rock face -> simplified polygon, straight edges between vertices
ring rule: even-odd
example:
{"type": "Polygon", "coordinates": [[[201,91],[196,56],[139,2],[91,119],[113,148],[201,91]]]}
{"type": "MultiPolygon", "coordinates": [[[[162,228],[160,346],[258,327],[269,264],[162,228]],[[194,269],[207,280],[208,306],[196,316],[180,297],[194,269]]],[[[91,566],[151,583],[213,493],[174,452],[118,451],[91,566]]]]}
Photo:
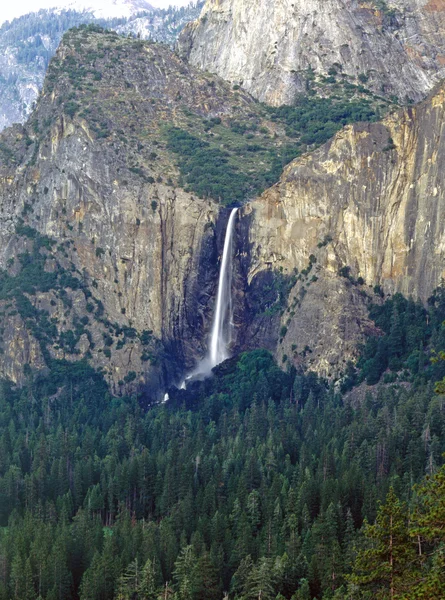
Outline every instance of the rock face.
{"type": "Polygon", "coordinates": [[[425,301],[445,277],[445,190],[444,185],[445,153],[445,86],[440,86],[423,104],[394,113],[381,123],[353,125],[345,128],[323,147],[294,161],[285,170],[280,182],[243,210],[250,223],[248,244],[251,260],[247,277],[251,284],[267,270],[278,270],[290,275],[298,268],[299,278],[290,294],[288,305],[281,318],[282,332],[279,355],[286,354],[298,363],[303,353],[317,370],[330,374],[333,363],[351,358],[358,338],[371,327],[364,308],[374,286],[379,285],[387,295],[397,292],[425,301]]]}
{"type": "MultiPolygon", "coordinates": [[[[261,140],[261,130],[276,132],[266,140],[272,153],[290,141],[264,116],[264,109],[247,94],[215,76],[200,72],[163,46],[82,28],[67,35],[51,65],[38,106],[26,125],[7,129],[0,138],[0,374],[20,383],[28,373],[82,360],[101,369],[115,394],[148,387],[157,399],[164,386],[175,382],[205,354],[218,276],[218,264],[228,213],[215,200],[200,198],[185,189],[188,180],[179,174],[165,129],[169,124],[221,145],[233,143],[244,152],[249,139],[261,140]],[[255,117],[258,132],[245,137],[229,128],[234,116],[242,124],[255,117]]],[[[281,364],[295,363],[335,378],[356,355],[357,347],[367,333],[378,333],[367,317],[369,302],[380,301],[380,286],[386,295],[398,291],[425,301],[445,275],[445,134],[445,89],[442,85],[420,105],[400,110],[379,123],[358,124],[344,128],[327,144],[287,165],[279,182],[243,207],[236,227],[235,296],[236,351],[258,347],[271,348],[281,364]]],[[[229,154],[218,155],[225,161],[233,160],[229,154]]]]}
{"type": "Polygon", "coordinates": [[[273,105],[291,104],[298,93],[306,89],[308,68],[327,76],[330,69],[342,67],[344,75],[363,82],[377,93],[396,96],[403,101],[421,99],[444,74],[445,56],[445,3],[432,0],[397,0],[391,3],[368,1],[345,0],[207,0],[199,20],[186,26],[179,40],[179,50],[195,65],[242,86],[260,100],[273,105]]]}
{"type": "Polygon", "coordinates": [[[67,36],[50,68],[46,85],[38,106],[27,126],[6,129],[0,144],[0,217],[1,317],[4,328],[1,373],[20,383],[24,364],[40,370],[47,360],[89,360],[93,366],[102,368],[115,393],[149,382],[162,383],[174,381],[204,353],[217,277],[218,246],[225,216],[216,202],[198,198],[174,184],[178,174],[160,128],[192,118],[225,116],[238,103],[241,113],[255,108],[253,99],[235,93],[219,78],[204,76],[175,57],[167,47],[124,38],[112,34],[79,32],[67,36]],[[86,62],[81,52],[96,57],[96,67],[86,62]],[[56,273],[56,279],[46,280],[51,273],[56,273]]]}

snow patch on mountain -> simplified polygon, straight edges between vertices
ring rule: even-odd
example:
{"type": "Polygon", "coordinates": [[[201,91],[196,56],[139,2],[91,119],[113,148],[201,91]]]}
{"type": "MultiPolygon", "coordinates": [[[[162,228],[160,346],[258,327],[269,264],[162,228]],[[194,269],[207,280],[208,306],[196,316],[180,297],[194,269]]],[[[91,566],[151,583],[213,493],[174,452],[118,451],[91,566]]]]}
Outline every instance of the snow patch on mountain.
{"type": "Polygon", "coordinates": [[[57,7],[79,11],[84,11],[93,13],[96,18],[109,18],[130,17],[142,11],[149,11],[153,10],[154,6],[145,0],[65,0],[62,4],[59,0],[57,7]]]}
{"type": "Polygon", "coordinates": [[[129,18],[142,11],[151,11],[157,6],[169,4],[176,5],[175,0],[166,3],[159,0],[153,4],[145,0],[35,0],[31,3],[23,0],[2,8],[0,15],[0,24],[9,20],[10,21],[21,16],[44,9],[75,10],[79,12],[90,12],[97,18],[107,19],[124,17],[129,18]]]}

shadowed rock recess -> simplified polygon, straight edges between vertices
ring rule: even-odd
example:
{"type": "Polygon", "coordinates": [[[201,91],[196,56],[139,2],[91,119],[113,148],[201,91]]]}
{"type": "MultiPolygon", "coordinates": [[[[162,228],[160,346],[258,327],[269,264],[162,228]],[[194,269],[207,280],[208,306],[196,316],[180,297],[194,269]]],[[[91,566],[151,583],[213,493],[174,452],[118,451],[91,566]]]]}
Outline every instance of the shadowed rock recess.
{"type": "Polygon", "coordinates": [[[290,141],[283,126],[246,93],[183,62],[166,47],[89,29],[69,31],[51,64],[37,108],[26,125],[7,129],[0,138],[0,315],[3,334],[0,374],[20,384],[32,371],[83,360],[102,370],[114,394],[146,389],[155,400],[163,387],[175,382],[205,354],[218,276],[218,262],[229,212],[218,200],[229,206],[232,181],[242,181],[244,204],[236,226],[234,271],[236,350],[264,346],[274,351],[282,364],[292,363],[314,369],[330,377],[338,375],[346,361],[355,356],[358,343],[375,328],[368,318],[368,304],[378,298],[373,288],[379,284],[387,294],[398,290],[425,300],[444,275],[444,136],[445,93],[441,87],[419,106],[399,111],[380,123],[358,124],[344,128],[322,148],[289,164],[278,183],[254,199],[270,180],[271,162],[290,141]],[[217,185],[201,199],[194,189],[201,189],[200,167],[178,162],[178,151],[193,143],[195,150],[216,158],[217,185]]]}

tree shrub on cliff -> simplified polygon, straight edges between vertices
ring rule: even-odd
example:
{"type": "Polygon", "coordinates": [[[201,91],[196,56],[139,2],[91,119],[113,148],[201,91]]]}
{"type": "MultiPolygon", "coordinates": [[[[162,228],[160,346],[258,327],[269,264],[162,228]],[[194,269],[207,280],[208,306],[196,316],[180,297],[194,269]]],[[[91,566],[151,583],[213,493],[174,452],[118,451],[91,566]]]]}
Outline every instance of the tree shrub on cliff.
{"type": "Polygon", "coordinates": [[[391,371],[395,377],[410,378],[414,381],[422,379],[441,379],[445,374],[444,362],[429,360],[435,356],[431,352],[436,348],[445,347],[445,295],[444,288],[438,288],[430,299],[428,309],[420,303],[405,298],[400,294],[396,294],[380,305],[371,305],[369,316],[380,330],[380,335],[370,337],[363,346],[360,358],[357,363],[358,372],[350,376],[344,383],[344,391],[354,383],[365,381],[370,385],[376,384],[387,370],[391,371]]]}
{"type": "Polygon", "coordinates": [[[361,121],[376,121],[378,117],[371,101],[363,99],[357,100],[326,98],[301,95],[293,106],[283,106],[276,108],[268,108],[272,120],[283,121],[286,126],[286,133],[289,137],[300,138],[300,142],[307,145],[318,145],[325,142],[344,126],[350,123],[361,121]]]}
{"type": "Polygon", "coordinates": [[[178,163],[185,188],[196,193],[201,197],[211,197],[220,201],[225,204],[229,204],[243,201],[248,193],[251,182],[250,178],[228,162],[229,154],[217,148],[211,148],[209,143],[198,138],[179,128],[169,128],[167,131],[168,149],[178,154],[178,163]]]}

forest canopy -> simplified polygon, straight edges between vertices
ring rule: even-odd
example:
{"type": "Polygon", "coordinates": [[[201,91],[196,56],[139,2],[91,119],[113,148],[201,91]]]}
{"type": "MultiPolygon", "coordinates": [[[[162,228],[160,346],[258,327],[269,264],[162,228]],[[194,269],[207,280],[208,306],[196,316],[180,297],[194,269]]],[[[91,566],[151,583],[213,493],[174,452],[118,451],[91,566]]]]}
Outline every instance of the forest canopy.
{"type": "MultiPolygon", "coordinates": [[[[253,598],[307,600],[314,598],[432,598],[428,594],[443,587],[441,512],[443,503],[444,397],[434,393],[435,381],[444,376],[442,360],[405,381],[375,386],[361,400],[356,386],[345,394],[313,374],[279,370],[269,352],[258,350],[233,358],[216,369],[214,377],[173,395],[171,403],[144,410],[136,398],[112,398],[99,374],[86,370],[80,374],[63,368],[51,374],[51,380],[28,372],[28,384],[21,390],[3,381],[0,396],[0,425],[5,432],[0,441],[0,552],[3,568],[0,577],[0,598],[91,599],[220,599],[226,591],[231,599],[253,598]],[[394,532],[386,525],[393,518],[394,532]]],[[[379,316],[397,306],[410,306],[395,298],[379,316]]],[[[405,338],[409,321],[400,319],[405,338]]],[[[427,309],[434,314],[436,300],[427,309]]],[[[444,327],[437,324],[436,339],[444,327]]]]}

